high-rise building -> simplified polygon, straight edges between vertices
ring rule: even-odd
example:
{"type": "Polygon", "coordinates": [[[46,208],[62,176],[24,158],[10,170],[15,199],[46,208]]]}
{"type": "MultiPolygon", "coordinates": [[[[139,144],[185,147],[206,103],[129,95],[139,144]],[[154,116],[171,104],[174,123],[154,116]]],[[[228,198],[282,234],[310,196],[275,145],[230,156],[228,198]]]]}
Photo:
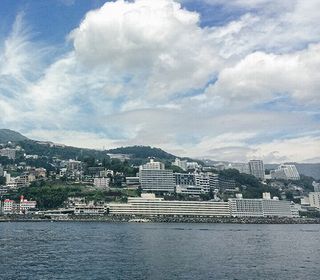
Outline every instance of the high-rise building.
{"type": "Polygon", "coordinates": [[[264,178],[264,165],[262,160],[250,160],[249,162],[249,166],[250,174],[254,176],[258,179],[263,180],[264,178]]]}
{"type": "Polygon", "coordinates": [[[271,174],[271,178],[274,179],[293,180],[300,180],[300,176],[295,165],[283,164],[276,169],[277,170],[272,170],[270,174],[271,174]]]}
{"type": "Polygon", "coordinates": [[[174,162],[172,164],[179,167],[180,168],[185,171],[187,170],[187,160],[181,160],[178,158],[176,158],[174,162]]]}
{"type": "Polygon", "coordinates": [[[139,177],[141,189],[146,192],[174,192],[175,188],[174,178],[172,170],[165,170],[164,164],[160,162],[155,162],[152,158],[149,163],[140,166],[139,171],[139,177]]]}

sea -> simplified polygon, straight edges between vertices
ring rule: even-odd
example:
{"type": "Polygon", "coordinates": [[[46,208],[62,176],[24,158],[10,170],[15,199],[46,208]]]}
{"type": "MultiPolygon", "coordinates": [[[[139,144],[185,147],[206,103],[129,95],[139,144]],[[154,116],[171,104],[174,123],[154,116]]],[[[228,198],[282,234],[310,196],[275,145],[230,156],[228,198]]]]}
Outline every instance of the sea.
{"type": "Polygon", "coordinates": [[[183,279],[291,279],[320,279],[320,225],[279,225],[225,224],[133,223],[73,222],[2,222],[0,226],[0,279],[11,280],[27,279],[34,280],[73,279],[77,280],[100,279],[166,279],[170,280],[183,279]]]}

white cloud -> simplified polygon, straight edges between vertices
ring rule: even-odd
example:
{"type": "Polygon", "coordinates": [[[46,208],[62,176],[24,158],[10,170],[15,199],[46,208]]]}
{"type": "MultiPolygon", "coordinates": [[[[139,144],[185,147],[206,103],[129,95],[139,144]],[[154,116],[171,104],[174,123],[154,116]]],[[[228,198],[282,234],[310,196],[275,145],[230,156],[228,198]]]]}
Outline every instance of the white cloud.
{"type": "Polygon", "coordinates": [[[83,147],[112,147],[137,144],[157,146],[182,156],[205,157],[220,160],[245,161],[253,157],[260,157],[268,161],[315,161],[319,145],[319,122],[317,118],[319,101],[320,77],[318,71],[320,64],[320,35],[318,29],[314,29],[318,17],[316,1],[305,2],[297,1],[257,1],[241,0],[220,2],[230,8],[239,7],[245,11],[239,19],[219,27],[200,27],[199,13],[185,10],[177,3],[171,0],[138,0],[128,2],[122,1],[108,2],[100,8],[88,13],[78,27],[69,36],[71,50],[44,67],[44,56],[48,50],[34,41],[32,34],[19,15],[11,34],[4,43],[0,55],[0,92],[1,126],[17,129],[35,139],[48,140],[83,147]]]}
{"type": "MultiPolygon", "coordinates": [[[[107,3],[99,9],[88,13],[78,28],[74,30],[70,36],[74,43],[75,52],[79,60],[90,67],[110,68],[117,75],[129,78],[128,83],[139,83],[139,92],[144,98],[159,99],[180,93],[190,89],[203,87],[219,67],[220,59],[215,50],[214,46],[208,39],[207,30],[199,27],[199,14],[182,9],[179,4],[171,0],[150,1],[146,0],[138,0],[134,2],[119,1],[107,3]]],[[[137,97],[137,91],[134,96],[137,97]]]]}
{"type": "Polygon", "coordinates": [[[238,102],[248,104],[248,100],[250,100],[249,104],[265,102],[281,96],[292,98],[296,102],[306,105],[306,103],[315,104],[319,103],[320,81],[320,75],[317,70],[320,68],[320,44],[315,45],[310,45],[307,49],[293,53],[280,55],[257,52],[251,54],[247,56],[235,65],[231,67],[223,69],[219,74],[218,82],[207,89],[207,94],[220,97],[234,103],[238,102]]]}

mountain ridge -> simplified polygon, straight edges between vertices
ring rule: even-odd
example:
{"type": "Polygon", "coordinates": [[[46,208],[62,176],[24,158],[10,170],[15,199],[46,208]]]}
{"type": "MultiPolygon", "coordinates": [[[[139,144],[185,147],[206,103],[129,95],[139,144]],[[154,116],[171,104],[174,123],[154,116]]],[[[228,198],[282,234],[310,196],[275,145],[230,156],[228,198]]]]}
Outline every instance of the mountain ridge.
{"type": "Polygon", "coordinates": [[[18,142],[26,140],[28,140],[30,139],[20,133],[16,131],[8,129],[0,129],[0,144],[5,144],[9,142],[18,142]]]}

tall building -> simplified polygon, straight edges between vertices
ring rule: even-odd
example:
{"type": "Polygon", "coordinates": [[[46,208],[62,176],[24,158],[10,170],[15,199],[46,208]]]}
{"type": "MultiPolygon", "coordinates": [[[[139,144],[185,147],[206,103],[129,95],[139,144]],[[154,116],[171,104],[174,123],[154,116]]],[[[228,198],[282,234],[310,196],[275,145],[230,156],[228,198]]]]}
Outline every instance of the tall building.
{"type": "Polygon", "coordinates": [[[188,167],[187,166],[187,160],[181,160],[178,158],[176,158],[174,162],[172,164],[179,167],[180,168],[185,171],[186,171],[188,167]]]}
{"type": "Polygon", "coordinates": [[[300,180],[300,176],[295,165],[283,164],[276,169],[277,170],[272,170],[271,173],[271,178],[274,179],[293,180],[300,180]]]}
{"type": "Polygon", "coordinates": [[[250,174],[254,176],[258,179],[263,180],[264,178],[264,165],[262,160],[250,160],[249,162],[249,166],[250,174]]]}
{"type": "Polygon", "coordinates": [[[139,177],[141,189],[146,192],[174,192],[175,188],[174,178],[172,170],[165,170],[164,164],[160,162],[155,162],[152,158],[149,163],[140,166],[139,171],[139,177]]]}

